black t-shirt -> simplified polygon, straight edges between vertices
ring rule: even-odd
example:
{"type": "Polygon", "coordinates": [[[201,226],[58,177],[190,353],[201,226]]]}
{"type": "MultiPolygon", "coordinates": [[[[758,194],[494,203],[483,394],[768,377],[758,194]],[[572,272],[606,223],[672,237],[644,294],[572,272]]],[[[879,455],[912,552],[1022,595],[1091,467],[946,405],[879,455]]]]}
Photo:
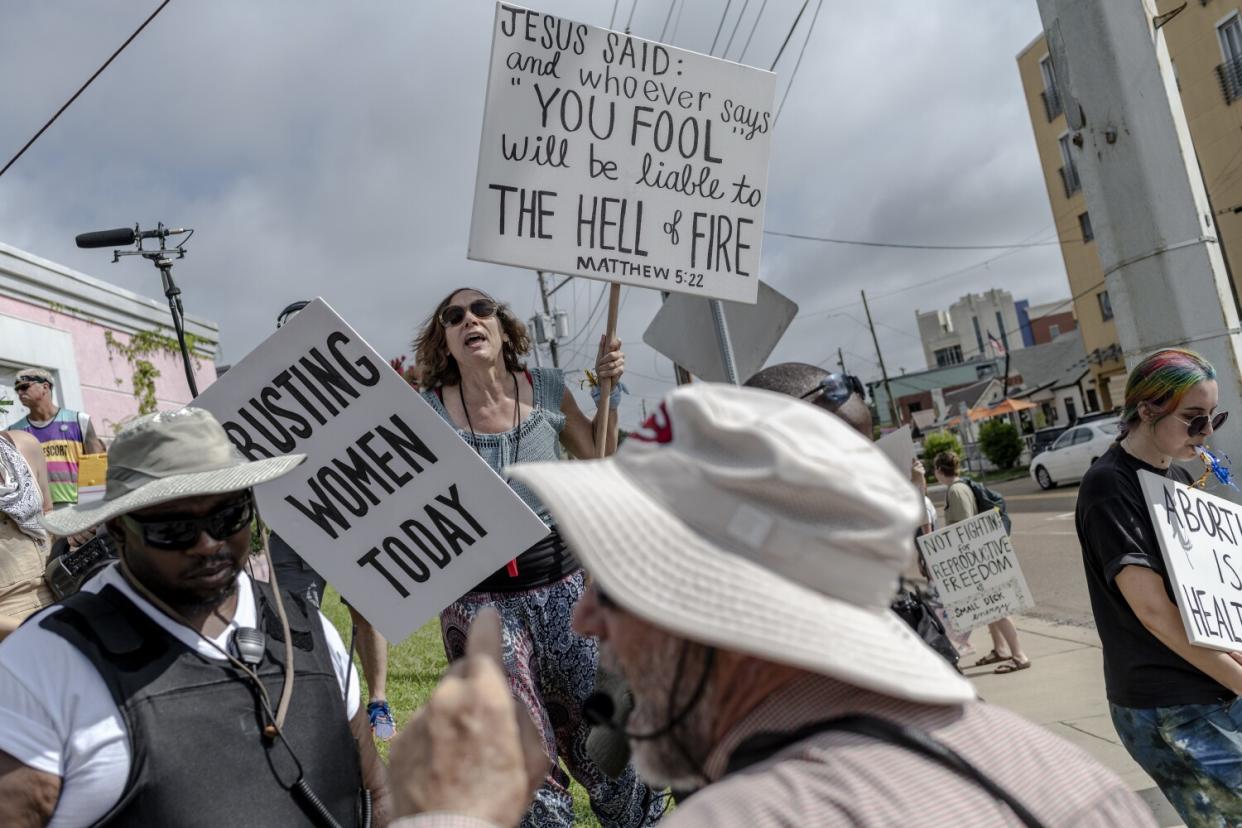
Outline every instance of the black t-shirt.
{"type": "Polygon", "coordinates": [[[1133,709],[1185,704],[1206,704],[1233,698],[1234,694],[1163,644],[1144,627],[1113,580],[1125,565],[1146,566],[1161,576],[1170,601],[1176,600],[1137,475],[1143,469],[1189,485],[1193,480],[1186,471],[1175,466],[1166,471],[1147,464],[1127,453],[1119,444],[1114,444],[1089,470],[1081,482],[1076,509],[1076,524],[1096,627],[1102,641],[1107,697],[1112,703],[1133,709]]]}

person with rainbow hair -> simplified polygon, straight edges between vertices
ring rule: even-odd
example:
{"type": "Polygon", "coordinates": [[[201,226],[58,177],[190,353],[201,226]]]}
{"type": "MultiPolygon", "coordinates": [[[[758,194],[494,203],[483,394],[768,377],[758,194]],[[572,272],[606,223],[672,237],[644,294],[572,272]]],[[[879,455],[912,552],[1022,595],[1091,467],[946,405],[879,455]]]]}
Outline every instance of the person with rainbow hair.
{"type": "Polygon", "coordinates": [[[1091,468],[1081,483],[1076,510],[1076,523],[1093,612],[1103,647],[1105,684],[1112,719],[1125,748],[1154,781],[1189,826],[1242,826],[1242,656],[1192,645],[1185,632],[1151,518],[1141,492],[1138,471],[1145,470],[1191,485],[1193,477],[1173,462],[1196,459],[1206,440],[1223,425],[1228,413],[1217,411],[1218,389],[1213,366],[1193,351],[1169,348],[1152,353],[1136,366],[1128,378],[1119,439],[1091,468]]]}

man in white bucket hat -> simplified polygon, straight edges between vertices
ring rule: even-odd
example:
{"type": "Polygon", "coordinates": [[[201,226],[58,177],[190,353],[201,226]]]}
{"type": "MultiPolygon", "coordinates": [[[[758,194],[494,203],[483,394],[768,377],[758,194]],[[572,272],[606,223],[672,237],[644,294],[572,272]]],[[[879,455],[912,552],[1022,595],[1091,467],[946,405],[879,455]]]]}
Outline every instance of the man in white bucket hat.
{"type": "Polygon", "coordinates": [[[382,795],[383,777],[342,640],[325,617],[301,600],[250,580],[242,569],[249,552],[254,503],[251,488],[289,473],[306,458],[300,455],[248,462],[238,456],[220,424],[205,410],[189,408],[140,418],[119,432],[110,449],[105,498],[44,516],[49,531],[66,536],[104,524],[120,550],[120,561],[88,581],[79,592],[32,618],[0,645],[0,825],[109,826],[179,825],[357,825],[366,787],[382,795]],[[324,824],[310,814],[330,813],[336,821],[324,824]]]}
{"type": "MultiPolygon", "coordinates": [[[[761,828],[773,826],[1155,825],[1150,813],[1122,782],[1076,747],[1006,711],[978,702],[971,686],[887,609],[898,574],[914,553],[911,537],[924,512],[913,486],[871,443],[844,423],[809,405],[771,392],[700,384],[675,390],[611,460],[520,465],[507,470],[546,502],[594,580],[577,611],[576,629],[599,639],[604,658],[633,688],[635,709],[624,726],[643,776],[656,784],[702,787],[664,820],[672,828],[761,828]]],[[[469,658],[447,676],[393,746],[390,771],[397,813],[415,815],[402,826],[514,826],[523,812],[539,744],[525,741],[498,667],[494,619],[480,620],[469,658]]]]}

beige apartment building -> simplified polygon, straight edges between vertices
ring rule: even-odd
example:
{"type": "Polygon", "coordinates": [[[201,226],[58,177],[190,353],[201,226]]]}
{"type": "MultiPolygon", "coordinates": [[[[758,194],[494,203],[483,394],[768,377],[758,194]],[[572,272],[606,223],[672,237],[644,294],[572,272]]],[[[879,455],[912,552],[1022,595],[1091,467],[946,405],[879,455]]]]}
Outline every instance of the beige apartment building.
{"type": "MultiPolygon", "coordinates": [[[[1181,13],[1161,28],[1168,47],[1190,131],[1219,230],[1237,301],[1239,270],[1242,266],[1242,15],[1242,0],[1190,0],[1181,13]]],[[[1078,150],[1068,127],[1045,40],[1041,35],[1016,57],[1030,115],[1076,313],[1090,367],[1105,408],[1118,406],[1123,402],[1125,370],[1087,208],[1074,160],[1078,150]]],[[[1183,4],[1174,0],[1157,0],[1159,13],[1166,13],[1183,4]]]]}

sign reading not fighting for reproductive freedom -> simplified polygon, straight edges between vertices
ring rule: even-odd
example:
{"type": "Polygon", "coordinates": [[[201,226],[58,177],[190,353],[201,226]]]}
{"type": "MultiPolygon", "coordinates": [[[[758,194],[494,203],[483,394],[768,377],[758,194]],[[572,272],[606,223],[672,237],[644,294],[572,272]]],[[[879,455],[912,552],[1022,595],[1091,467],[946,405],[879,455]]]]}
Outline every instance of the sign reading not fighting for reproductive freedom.
{"type": "Polygon", "coordinates": [[[1140,484],[1154,525],[1177,604],[1190,642],[1196,645],[1226,651],[1242,652],[1242,509],[1229,501],[1147,471],[1139,471],[1140,484]]]}
{"type": "Polygon", "coordinates": [[[773,73],[503,3],[497,5],[468,254],[469,258],[712,298],[754,303],[757,296],[775,87],[773,73]]]}
{"type": "Polygon", "coordinates": [[[964,632],[1034,606],[1034,602],[999,512],[992,509],[928,535],[920,536],[918,542],[927,569],[954,628],[964,632]]]}
{"type": "Polygon", "coordinates": [[[194,404],[214,413],[241,454],[253,461],[284,454],[306,453],[308,460],[286,476],[255,488],[263,519],[390,641],[396,644],[490,574],[547,534],[547,527],[428,404],[322,299],[313,302],[198,397],[194,404]]]}

